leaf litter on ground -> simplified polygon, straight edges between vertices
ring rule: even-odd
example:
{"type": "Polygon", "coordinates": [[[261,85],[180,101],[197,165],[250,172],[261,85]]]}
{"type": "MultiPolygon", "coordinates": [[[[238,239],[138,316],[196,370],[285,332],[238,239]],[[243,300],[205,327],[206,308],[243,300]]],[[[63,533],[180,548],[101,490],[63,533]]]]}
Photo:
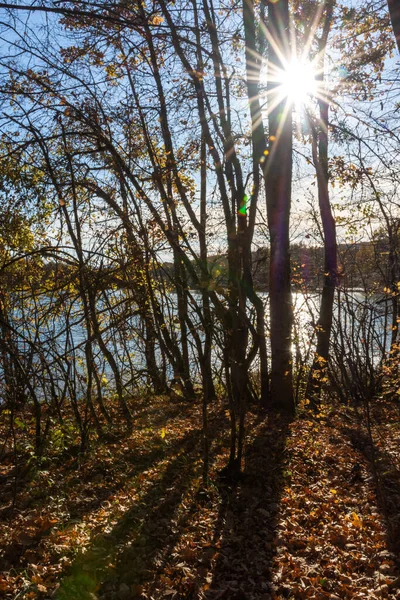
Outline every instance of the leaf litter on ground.
{"type": "MultiPolygon", "coordinates": [[[[399,408],[395,403],[381,400],[374,403],[368,428],[363,410],[332,404],[315,416],[304,411],[293,423],[274,415],[248,414],[244,474],[233,482],[220,477],[229,453],[228,425],[225,404],[221,401],[210,407],[211,468],[209,486],[204,490],[201,484],[201,405],[172,402],[157,396],[136,407],[135,432],[119,440],[95,443],[84,457],[66,453],[58,459],[54,456],[19,483],[15,508],[10,505],[11,484],[2,488],[0,515],[0,596],[8,599],[123,600],[172,598],[278,600],[285,598],[348,599],[400,598],[399,558],[400,492],[399,408]]],[[[13,468],[9,457],[1,466],[1,474],[6,481],[13,468]]]]}

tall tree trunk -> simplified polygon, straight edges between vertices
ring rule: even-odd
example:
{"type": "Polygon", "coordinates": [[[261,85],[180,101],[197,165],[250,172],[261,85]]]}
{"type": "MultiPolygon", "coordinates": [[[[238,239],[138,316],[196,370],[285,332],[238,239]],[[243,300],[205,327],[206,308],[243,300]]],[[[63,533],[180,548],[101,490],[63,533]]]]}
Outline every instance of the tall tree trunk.
{"type": "Polygon", "coordinates": [[[251,241],[253,237],[257,204],[260,186],[260,168],[265,160],[265,153],[267,148],[259,94],[259,87],[261,63],[261,51],[257,51],[254,5],[252,0],[243,0],[243,13],[246,49],[246,82],[252,126],[252,144],[253,148],[252,157],[253,183],[251,201],[249,212],[249,221],[246,233],[246,250],[243,257],[245,286],[250,300],[256,309],[257,321],[257,332],[259,348],[260,365],[261,405],[266,406],[269,400],[269,382],[267,350],[265,332],[264,306],[262,300],[256,293],[254,289],[251,270],[251,241]]]}
{"type": "Polygon", "coordinates": [[[330,337],[332,326],[334,297],[337,278],[337,252],[336,227],[330,204],[329,190],[328,147],[329,101],[323,84],[324,76],[324,62],[327,40],[331,27],[333,12],[334,0],[327,2],[322,34],[319,43],[319,59],[317,80],[319,81],[319,122],[317,128],[312,127],[312,151],[314,164],[316,169],[318,190],[318,199],[324,238],[324,278],[319,317],[316,329],[317,342],[316,351],[307,382],[306,396],[314,405],[318,400],[326,374],[328,365],[330,337]]]}
{"type": "Polygon", "coordinates": [[[204,353],[202,368],[202,373],[204,393],[204,401],[207,402],[211,399],[215,398],[215,390],[212,375],[211,360],[212,338],[212,331],[213,327],[210,306],[210,302],[207,287],[209,286],[206,232],[206,222],[207,218],[206,201],[207,186],[206,167],[206,142],[202,134],[200,156],[201,164],[200,168],[201,176],[200,203],[200,219],[202,227],[199,234],[200,256],[200,260],[204,267],[202,274],[202,300],[205,326],[204,353]]]}
{"type": "Polygon", "coordinates": [[[177,297],[177,315],[179,322],[180,335],[181,361],[178,370],[174,375],[182,380],[186,395],[189,399],[194,397],[193,384],[191,380],[190,369],[189,346],[189,340],[187,326],[188,303],[187,292],[187,282],[185,268],[182,264],[179,255],[174,250],[174,281],[177,297]]]}
{"type": "Polygon", "coordinates": [[[390,18],[396,40],[397,46],[400,53],[400,4],[399,0],[387,0],[390,18]]]}
{"type": "Polygon", "coordinates": [[[307,382],[306,396],[313,404],[317,402],[326,373],[329,354],[329,345],[332,326],[334,297],[337,275],[337,252],[336,229],[330,203],[328,184],[328,165],[327,161],[328,139],[327,127],[328,123],[328,102],[319,100],[321,124],[319,134],[318,152],[316,145],[316,139],[313,140],[313,156],[317,174],[319,207],[324,235],[324,276],[319,317],[316,329],[317,342],[316,351],[307,382]]]}
{"type": "Polygon", "coordinates": [[[290,61],[290,44],[288,0],[279,0],[269,3],[269,47],[268,51],[269,61],[268,88],[269,108],[268,113],[269,135],[269,155],[265,165],[265,177],[267,212],[271,248],[269,292],[270,296],[271,366],[271,402],[276,408],[292,414],[294,410],[291,340],[293,316],[290,274],[289,225],[291,198],[292,158],[292,107],[286,97],[280,97],[280,85],[277,74],[285,68],[285,64],[290,61]]]}

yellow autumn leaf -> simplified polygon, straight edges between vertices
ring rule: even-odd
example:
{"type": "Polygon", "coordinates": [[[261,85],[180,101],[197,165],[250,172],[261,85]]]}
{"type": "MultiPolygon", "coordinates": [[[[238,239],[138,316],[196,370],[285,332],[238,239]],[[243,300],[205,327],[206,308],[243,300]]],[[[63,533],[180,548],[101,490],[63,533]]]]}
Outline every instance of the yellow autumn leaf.
{"type": "Polygon", "coordinates": [[[359,516],[354,512],[352,512],[351,517],[352,523],[357,527],[361,529],[362,527],[362,522],[359,516]]]}
{"type": "Polygon", "coordinates": [[[160,433],[161,439],[164,439],[166,434],[166,429],[164,428],[161,429],[161,435],[160,433]]]}
{"type": "Polygon", "coordinates": [[[163,23],[164,21],[163,17],[162,17],[159,15],[154,15],[152,19],[151,20],[151,24],[155,25],[159,25],[163,23]]]}

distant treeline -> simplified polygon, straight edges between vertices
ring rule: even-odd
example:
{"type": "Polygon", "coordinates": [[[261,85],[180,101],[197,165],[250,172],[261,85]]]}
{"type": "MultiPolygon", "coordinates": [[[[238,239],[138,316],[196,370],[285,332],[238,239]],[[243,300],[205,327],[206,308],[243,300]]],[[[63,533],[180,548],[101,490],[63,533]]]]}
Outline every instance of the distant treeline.
{"type": "MultiPolygon", "coordinates": [[[[370,290],[383,290],[389,275],[389,246],[387,240],[380,239],[372,242],[359,242],[351,244],[339,244],[338,249],[339,262],[338,271],[338,285],[348,288],[364,288],[370,290]]],[[[296,244],[291,247],[292,281],[294,289],[318,290],[322,287],[323,275],[324,251],[323,247],[296,244]]],[[[36,262],[32,283],[35,287],[39,285],[44,286],[52,281],[51,288],[58,283],[61,288],[67,283],[74,284],[78,275],[77,264],[44,260],[40,267],[36,262]]],[[[129,286],[129,278],[127,274],[129,263],[120,266],[93,268],[90,275],[98,289],[123,288],[129,286]]],[[[254,287],[259,291],[268,291],[269,247],[261,247],[252,253],[252,271],[254,287]]],[[[208,268],[210,275],[209,286],[213,289],[226,288],[228,284],[228,263],[226,255],[218,254],[208,257],[208,268]]],[[[27,271],[32,275],[31,262],[28,258],[24,267],[12,273],[3,274],[2,280],[11,279],[10,285],[26,282],[27,271]]],[[[167,284],[174,279],[174,264],[166,261],[157,266],[154,276],[167,284]]],[[[196,286],[189,276],[188,282],[190,289],[196,289],[196,286]]]]}
{"type": "MultiPolygon", "coordinates": [[[[338,285],[348,288],[382,289],[386,285],[389,267],[389,248],[387,240],[382,239],[372,242],[359,242],[351,244],[339,244],[338,249],[338,285]]],[[[297,244],[291,247],[292,282],[294,289],[303,289],[316,290],[322,287],[323,279],[324,247],[308,246],[297,244]]],[[[254,287],[258,291],[268,291],[269,247],[261,247],[252,253],[252,270],[254,287]]],[[[212,284],[215,288],[226,287],[228,281],[227,260],[226,255],[214,255],[209,258],[208,264],[212,279],[212,284]]],[[[167,270],[173,269],[173,265],[166,265],[167,270]]]]}

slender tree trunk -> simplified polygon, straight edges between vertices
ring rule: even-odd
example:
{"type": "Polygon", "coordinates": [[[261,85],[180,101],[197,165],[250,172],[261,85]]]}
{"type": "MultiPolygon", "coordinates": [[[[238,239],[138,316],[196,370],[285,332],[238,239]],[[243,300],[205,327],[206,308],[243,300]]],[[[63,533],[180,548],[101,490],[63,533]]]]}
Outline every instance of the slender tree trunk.
{"type": "Polygon", "coordinates": [[[328,140],[327,126],[328,122],[328,103],[320,100],[320,109],[321,129],[319,133],[319,150],[318,155],[315,140],[313,140],[314,150],[314,162],[316,166],[318,187],[318,197],[324,236],[324,275],[319,317],[316,329],[317,343],[315,356],[309,374],[306,392],[306,396],[314,405],[318,400],[322,385],[326,375],[328,363],[330,338],[332,326],[334,297],[337,277],[337,252],[336,229],[329,199],[327,158],[328,140]]]}
{"type": "Polygon", "coordinates": [[[390,18],[396,40],[397,46],[400,53],[400,4],[399,0],[387,0],[390,18]]]}
{"type": "Polygon", "coordinates": [[[337,247],[335,222],[331,210],[328,185],[328,165],[327,161],[328,141],[327,127],[328,123],[328,103],[320,100],[320,124],[318,152],[316,146],[316,139],[313,140],[313,155],[317,173],[318,197],[324,236],[324,275],[319,317],[316,329],[317,343],[315,356],[309,374],[306,392],[306,396],[313,404],[317,402],[327,370],[327,364],[329,356],[329,347],[332,324],[334,297],[337,275],[337,247]]]}
{"type": "Polygon", "coordinates": [[[261,402],[262,406],[267,406],[269,399],[269,386],[268,363],[265,330],[264,306],[261,299],[254,290],[251,271],[251,242],[253,235],[260,184],[260,169],[265,160],[266,142],[260,102],[259,89],[261,62],[261,51],[258,51],[256,44],[256,33],[254,7],[253,0],[243,0],[243,14],[246,50],[246,82],[252,126],[252,136],[253,182],[247,234],[247,245],[244,260],[244,272],[245,286],[248,291],[248,295],[256,310],[257,320],[257,332],[259,348],[260,366],[261,402]]]}
{"type": "Polygon", "coordinates": [[[389,262],[390,284],[392,291],[392,309],[391,344],[391,353],[398,355],[399,350],[397,345],[399,322],[399,308],[398,283],[400,278],[399,265],[399,252],[398,248],[399,238],[399,231],[400,223],[395,221],[391,225],[388,232],[389,234],[389,262]]]}
{"type": "Polygon", "coordinates": [[[187,323],[188,300],[186,291],[187,287],[187,279],[184,265],[182,265],[180,258],[176,252],[174,252],[174,280],[177,296],[177,313],[179,322],[180,336],[181,360],[178,367],[177,377],[182,379],[185,395],[189,398],[194,398],[193,384],[191,380],[190,371],[189,343],[187,323]]]}
{"type": "Polygon", "coordinates": [[[270,300],[271,362],[271,402],[275,407],[288,413],[293,413],[294,409],[291,340],[293,315],[290,273],[289,224],[291,201],[292,157],[292,108],[287,98],[280,98],[280,85],[276,74],[285,67],[285,61],[290,61],[290,44],[288,0],[280,0],[269,3],[269,32],[270,40],[268,53],[269,59],[268,89],[269,107],[268,113],[269,135],[269,155],[265,165],[265,177],[267,212],[271,249],[269,287],[270,300]]]}
{"type": "Polygon", "coordinates": [[[203,379],[203,389],[207,388],[204,394],[204,401],[207,402],[211,399],[215,398],[215,390],[212,376],[211,361],[212,335],[212,330],[213,326],[212,322],[209,297],[207,288],[209,284],[208,277],[207,251],[206,230],[207,211],[206,208],[207,183],[206,170],[206,144],[204,135],[202,135],[201,143],[200,158],[201,163],[200,168],[201,177],[200,202],[200,214],[201,230],[199,233],[200,259],[203,266],[202,275],[202,300],[204,316],[205,329],[204,350],[204,358],[202,367],[203,379]]]}
{"type": "Polygon", "coordinates": [[[319,122],[317,128],[313,127],[312,138],[312,153],[317,175],[318,199],[324,238],[324,276],[319,318],[316,329],[317,343],[315,356],[310,370],[307,385],[306,396],[314,406],[318,400],[326,376],[328,364],[330,339],[332,326],[334,297],[337,279],[337,252],[336,229],[329,196],[328,141],[329,109],[329,101],[323,85],[324,75],[324,61],[326,45],[332,22],[334,0],[327,2],[322,35],[319,41],[319,62],[318,66],[319,96],[318,102],[319,110],[319,122]]]}

